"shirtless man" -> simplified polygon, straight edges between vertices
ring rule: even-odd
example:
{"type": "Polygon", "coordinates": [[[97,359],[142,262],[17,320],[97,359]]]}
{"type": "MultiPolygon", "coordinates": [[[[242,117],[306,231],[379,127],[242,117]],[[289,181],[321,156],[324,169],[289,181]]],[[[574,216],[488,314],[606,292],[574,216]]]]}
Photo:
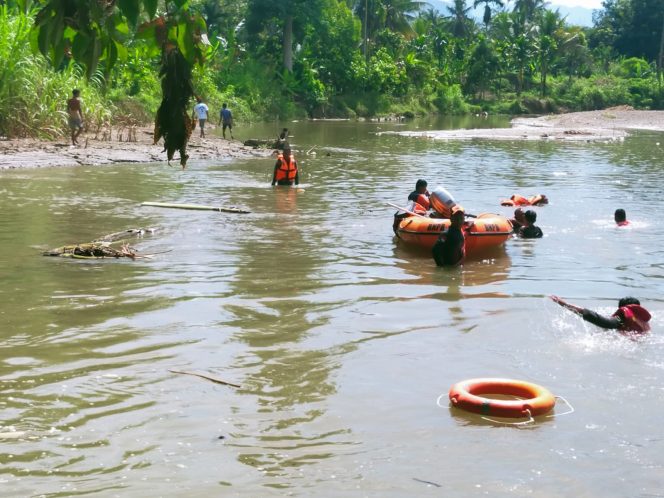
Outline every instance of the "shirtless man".
{"type": "Polygon", "coordinates": [[[72,145],[78,145],[77,139],[83,130],[83,117],[80,96],[80,90],[74,89],[72,93],[73,97],[67,101],[68,120],[68,124],[71,131],[71,137],[72,145]]]}

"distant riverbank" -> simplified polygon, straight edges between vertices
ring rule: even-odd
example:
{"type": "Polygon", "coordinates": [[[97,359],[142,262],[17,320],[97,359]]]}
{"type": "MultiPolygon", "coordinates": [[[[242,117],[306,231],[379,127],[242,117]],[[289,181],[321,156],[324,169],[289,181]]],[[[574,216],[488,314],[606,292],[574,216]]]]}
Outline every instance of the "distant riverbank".
{"type": "Polygon", "coordinates": [[[634,110],[625,106],[621,106],[604,110],[542,116],[534,118],[514,118],[509,128],[447,130],[396,132],[386,132],[402,135],[444,140],[486,139],[495,140],[538,140],[543,139],[573,141],[605,141],[622,139],[628,135],[628,131],[638,129],[660,131],[664,131],[664,111],[646,111],[634,110]]]}

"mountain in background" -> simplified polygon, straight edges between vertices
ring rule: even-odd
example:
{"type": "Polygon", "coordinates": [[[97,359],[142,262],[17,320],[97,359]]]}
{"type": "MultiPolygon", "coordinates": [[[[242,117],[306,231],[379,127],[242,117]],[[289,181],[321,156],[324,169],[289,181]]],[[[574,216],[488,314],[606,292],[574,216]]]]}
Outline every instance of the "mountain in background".
{"type": "MultiPolygon", "coordinates": [[[[563,5],[557,5],[554,0],[547,3],[547,8],[551,10],[559,10],[562,16],[566,18],[567,23],[571,25],[588,26],[592,26],[592,16],[593,10],[581,7],[570,7],[563,5]]],[[[448,11],[447,7],[452,5],[452,1],[438,0],[426,0],[432,7],[448,16],[448,11]]],[[[472,17],[481,24],[484,10],[483,4],[476,9],[471,10],[470,15],[472,17]]],[[[469,6],[472,6],[472,1],[468,1],[469,6]]]]}

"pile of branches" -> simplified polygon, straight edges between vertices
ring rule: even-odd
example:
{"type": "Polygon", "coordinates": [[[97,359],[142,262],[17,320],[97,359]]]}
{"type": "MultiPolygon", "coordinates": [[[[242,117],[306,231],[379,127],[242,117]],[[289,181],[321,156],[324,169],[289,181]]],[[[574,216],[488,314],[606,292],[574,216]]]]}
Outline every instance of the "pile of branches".
{"type": "Polygon", "coordinates": [[[112,233],[99,238],[89,243],[67,245],[42,252],[44,256],[64,257],[82,259],[125,258],[130,258],[134,260],[138,258],[144,258],[149,256],[139,256],[136,249],[125,243],[117,249],[110,246],[112,243],[130,237],[139,237],[145,234],[154,232],[154,229],[131,229],[120,232],[112,233]]]}
{"type": "Polygon", "coordinates": [[[43,256],[51,256],[66,257],[84,259],[115,258],[127,257],[133,259],[137,259],[137,254],[135,249],[125,244],[118,249],[111,248],[109,243],[101,242],[91,242],[82,244],[68,245],[60,247],[43,252],[43,256]]]}

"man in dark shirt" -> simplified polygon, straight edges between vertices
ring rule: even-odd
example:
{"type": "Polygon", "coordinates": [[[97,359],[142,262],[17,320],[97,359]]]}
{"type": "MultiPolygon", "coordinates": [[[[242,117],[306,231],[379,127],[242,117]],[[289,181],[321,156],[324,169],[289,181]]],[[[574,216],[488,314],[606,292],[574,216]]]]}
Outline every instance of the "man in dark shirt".
{"type": "Polygon", "coordinates": [[[463,225],[465,218],[465,214],[463,208],[458,205],[452,208],[451,223],[447,231],[441,233],[438,239],[432,249],[432,254],[437,266],[453,266],[461,263],[465,255],[465,236],[463,232],[463,225]]]}
{"type": "Polygon", "coordinates": [[[632,297],[626,297],[619,300],[618,309],[611,317],[606,317],[588,309],[584,308],[568,303],[556,295],[549,296],[554,302],[579,315],[585,320],[599,327],[606,329],[613,329],[628,333],[647,333],[650,329],[649,322],[651,318],[650,313],[640,305],[640,301],[632,297]]]}
{"type": "Polygon", "coordinates": [[[429,199],[429,193],[427,189],[428,184],[426,180],[420,179],[416,182],[415,190],[408,195],[408,201],[413,201],[419,203],[424,208],[428,210],[430,206],[429,199]]]}
{"type": "Polygon", "coordinates": [[[529,210],[525,212],[524,217],[525,221],[523,225],[519,230],[519,236],[523,238],[539,238],[543,237],[543,233],[541,229],[534,224],[537,218],[537,214],[534,210],[529,210]]]}

